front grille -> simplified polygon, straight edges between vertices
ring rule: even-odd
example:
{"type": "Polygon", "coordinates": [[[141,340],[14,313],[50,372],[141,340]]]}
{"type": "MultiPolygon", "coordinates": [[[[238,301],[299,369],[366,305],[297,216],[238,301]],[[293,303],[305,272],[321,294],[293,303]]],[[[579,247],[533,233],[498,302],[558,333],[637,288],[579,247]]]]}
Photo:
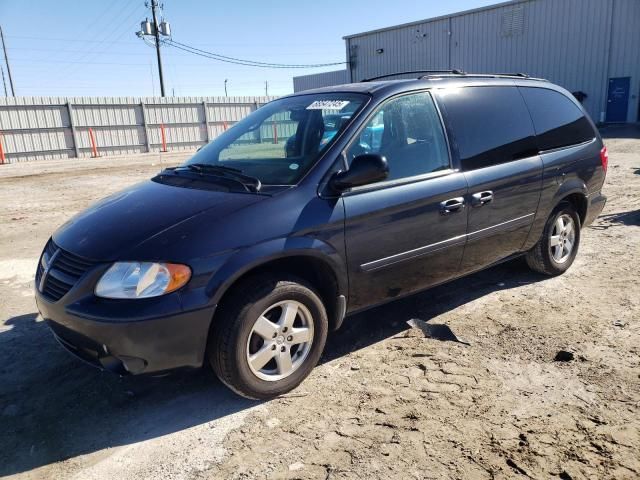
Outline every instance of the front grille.
{"type": "Polygon", "coordinates": [[[36,287],[39,288],[43,272],[45,268],[44,263],[48,264],[51,258],[55,252],[57,248],[51,239],[47,243],[39,261],[36,274],[36,287]]]}
{"type": "Polygon", "coordinates": [[[58,301],[73,287],[83,274],[97,263],[62,250],[50,239],[47,244],[40,259],[36,275],[36,284],[38,289],[44,297],[51,301],[58,301]]]}

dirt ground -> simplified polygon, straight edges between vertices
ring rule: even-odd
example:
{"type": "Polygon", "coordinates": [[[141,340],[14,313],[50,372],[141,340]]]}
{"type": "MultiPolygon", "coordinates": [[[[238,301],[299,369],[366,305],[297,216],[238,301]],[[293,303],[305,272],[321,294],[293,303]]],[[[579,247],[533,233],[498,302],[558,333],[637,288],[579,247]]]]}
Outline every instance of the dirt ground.
{"type": "MultiPolygon", "coordinates": [[[[530,273],[521,261],[511,262],[421,294],[352,317],[330,338],[322,362],[296,392],[262,404],[241,399],[226,390],[208,370],[159,378],[122,378],[87,367],[59,348],[37,313],[32,293],[34,269],[41,250],[53,230],[72,215],[103,196],[150,176],[159,169],[157,156],[0,166],[0,395],[0,475],[13,478],[136,479],[288,478],[292,479],[485,478],[640,478],[640,130],[607,131],[610,163],[605,190],[610,200],[598,221],[584,231],[580,253],[573,267],[563,276],[551,279],[530,273]],[[450,328],[448,340],[426,339],[421,330],[406,323],[411,320],[450,328]],[[573,353],[573,360],[562,362],[553,360],[560,350],[573,353]]],[[[179,162],[184,154],[165,157],[164,164],[179,162]]]]}

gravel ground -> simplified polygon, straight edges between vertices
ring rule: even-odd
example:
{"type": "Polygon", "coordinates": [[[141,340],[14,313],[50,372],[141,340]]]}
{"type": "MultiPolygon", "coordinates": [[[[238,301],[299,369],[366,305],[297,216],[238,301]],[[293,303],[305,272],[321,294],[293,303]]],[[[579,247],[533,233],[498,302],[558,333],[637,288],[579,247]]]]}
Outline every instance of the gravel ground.
{"type": "MultiPolygon", "coordinates": [[[[34,269],[41,249],[55,227],[99,198],[149,176],[158,170],[158,156],[0,166],[0,339],[0,476],[19,478],[135,479],[284,478],[308,479],[405,478],[640,478],[640,273],[640,139],[640,130],[609,131],[610,165],[605,190],[610,200],[598,221],[584,231],[580,253],[573,267],[563,276],[550,279],[530,273],[521,261],[514,261],[348,319],[342,330],[330,337],[324,357],[309,379],[290,395],[265,403],[248,402],[231,394],[206,370],[160,378],[119,378],[79,363],[58,346],[37,314],[32,294],[34,269]],[[424,336],[423,321],[449,334],[439,340],[424,336]],[[572,352],[572,361],[554,361],[558,351],[572,352]]],[[[179,162],[183,154],[164,157],[163,164],[179,162]]]]}

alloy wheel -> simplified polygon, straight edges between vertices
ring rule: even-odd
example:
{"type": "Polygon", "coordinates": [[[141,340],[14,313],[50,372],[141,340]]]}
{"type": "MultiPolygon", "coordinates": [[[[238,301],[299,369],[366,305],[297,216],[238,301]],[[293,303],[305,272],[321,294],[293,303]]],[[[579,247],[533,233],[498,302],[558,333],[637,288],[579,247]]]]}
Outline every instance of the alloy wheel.
{"type": "Polygon", "coordinates": [[[292,300],[285,300],[277,303],[269,307],[258,317],[253,326],[247,342],[246,351],[246,358],[250,369],[255,376],[266,381],[277,381],[289,376],[303,364],[310,352],[314,334],[314,327],[312,315],[302,303],[292,300]]]}
{"type": "Polygon", "coordinates": [[[556,220],[553,227],[549,241],[549,247],[551,256],[555,262],[561,264],[566,262],[570,257],[575,244],[576,233],[574,220],[569,214],[561,214],[556,220]]]}

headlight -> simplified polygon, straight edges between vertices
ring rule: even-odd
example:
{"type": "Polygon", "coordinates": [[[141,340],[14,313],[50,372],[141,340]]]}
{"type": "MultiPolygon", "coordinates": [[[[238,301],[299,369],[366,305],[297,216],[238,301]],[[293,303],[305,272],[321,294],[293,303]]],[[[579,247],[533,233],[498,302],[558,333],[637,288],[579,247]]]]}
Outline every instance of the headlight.
{"type": "Polygon", "coordinates": [[[136,262],[117,262],[106,271],[99,281],[95,289],[95,294],[100,297],[119,299],[131,299],[155,297],[174,291],[183,286],[188,282],[191,276],[191,269],[185,265],[166,263],[136,262]]]}

